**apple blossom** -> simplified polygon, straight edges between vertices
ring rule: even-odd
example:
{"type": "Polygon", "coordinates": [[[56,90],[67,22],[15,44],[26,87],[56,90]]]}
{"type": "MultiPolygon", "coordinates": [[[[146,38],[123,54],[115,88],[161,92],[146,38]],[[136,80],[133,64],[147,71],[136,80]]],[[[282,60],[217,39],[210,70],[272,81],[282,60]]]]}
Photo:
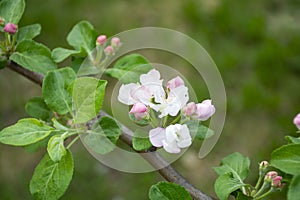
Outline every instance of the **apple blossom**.
{"type": "Polygon", "coordinates": [[[185,148],[190,146],[192,142],[192,138],[191,138],[189,130],[186,124],[183,125],[179,124],[174,124],[176,125],[171,125],[166,128],[166,136],[165,140],[161,141],[163,142],[163,147],[167,152],[172,153],[180,153],[181,149],[181,148],[185,148]]]}
{"type": "Polygon", "coordinates": [[[300,113],[298,114],[297,115],[294,119],[293,122],[300,131],[300,113]]]}
{"type": "Polygon", "coordinates": [[[17,25],[16,25],[12,23],[8,23],[4,26],[3,31],[6,32],[10,34],[15,34],[16,33],[18,28],[17,25]]]}
{"type": "Polygon", "coordinates": [[[179,86],[169,91],[167,98],[163,97],[162,98],[158,98],[157,97],[156,102],[160,104],[157,104],[152,107],[157,111],[159,111],[162,113],[158,116],[161,118],[168,115],[168,114],[172,116],[176,116],[181,109],[185,106],[188,101],[189,98],[188,93],[188,88],[184,86],[179,86]]]}
{"type": "Polygon", "coordinates": [[[138,102],[134,104],[129,113],[135,115],[133,116],[137,119],[135,120],[140,120],[145,117],[148,116],[148,110],[147,106],[146,106],[142,103],[138,102]]]}
{"type": "Polygon", "coordinates": [[[153,146],[158,147],[163,147],[167,152],[172,153],[180,153],[181,149],[181,148],[185,148],[190,146],[192,142],[192,138],[191,138],[189,130],[186,124],[183,125],[179,124],[174,124],[176,125],[171,125],[169,126],[165,129],[160,127],[150,130],[149,135],[150,141],[153,146]]]}
{"type": "Polygon", "coordinates": [[[152,145],[156,147],[162,147],[163,145],[163,139],[164,141],[166,136],[165,133],[165,129],[160,127],[153,129],[149,131],[149,138],[152,145]]]}
{"type": "Polygon", "coordinates": [[[206,100],[202,101],[203,102],[197,104],[196,107],[197,105],[197,109],[196,111],[197,117],[200,121],[204,121],[211,117],[215,112],[215,108],[214,105],[211,104],[211,100],[206,100]]]}
{"type": "Polygon", "coordinates": [[[178,87],[184,85],[184,81],[178,76],[174,78],[169,81],[168,81],[167,85],[167,89],[171,89],[170,90],[178,87]]]}

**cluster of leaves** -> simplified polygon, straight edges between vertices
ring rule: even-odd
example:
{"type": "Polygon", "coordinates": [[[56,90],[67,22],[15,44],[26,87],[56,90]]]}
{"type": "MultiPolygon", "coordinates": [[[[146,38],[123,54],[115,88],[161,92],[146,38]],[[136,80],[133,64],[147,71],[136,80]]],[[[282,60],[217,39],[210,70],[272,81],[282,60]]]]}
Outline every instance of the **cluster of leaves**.
{"type": "MultiPolygon", "coordinates": [[[[90,23],[86,21],[81,21],[73,27],[67,37],[67,42],[74,49],[67,49],[59,47],[51,50],[46,46],[33,40],[41,31],[41,24],[36,24],[20,27],[15,35],[9,35],[1,30],[7,36],[5,41],[1,42],[1,68],[5,67],[10,61],[14,62],[30,71],[38,73],[44,76],[42,87],[42,97],[34,97],[27,102],[25,109],[32,118],[21,119],[16,123],[0,131],[0,143],[23,147],[33,151],[41,147],[47,147],[47,152],[36,167],[30,183],[30,192],[37,199],[55,200],[60,198],[66,191],[73,176],[74,163],[70,147],[82,136],[82,141],[97,153],[104,154],[111,152],[115,147],[121,133],[120,124],[110,117],[96,118],[102,107],[107,81],[89,76],[81,76],[85,74],[89,75],[99,73],[99,64],[103,51],[103,47],[97,47],[95,42],[98,34],[90,23]],[[58,64],[68,58],[71,57],[71,65],[58,68],[58,64]],[[79,67],[86,61],[86,56],[88,60],[87,70],[79,74],[79,67]],[[97,119],[91,127],[86,124],[93,119],[97,119]],[[12,39],[13,43],[8,43],[7,38],[12,39]]],[[[133,81],[142,74],[150,70],[151,66],[148,60],[137,54],[131,54],[117,61],[113,69],[107,69],[106,74],[118,78],[124,83],[133,81]]],[[[150,190],[149,196],[151,200],[164,199],[191,199],[189,193],[183,188],[175,184],[163,182],[153,186],[150,190]]],[[[25,9],[25,0],[2,0],[0,4],[0,16],[8,23],[18,24],[25,9]]],[[[133,147],[137,150],[149,148],[148,141],[140,140],[140,136],[133,139],[133,147]]]]}
{"type": "MultiPolygon", "coordinates": [[[[244,179],[248,176],[250,164],[250,160],[239,153],[233,153],[223,159],[219,167],[214,168],[215,171],[219,176],[215,183],[215,190],[218,197],[222,200],[227,199],[230,194],[236,197],[236,199],[242,200],[259,199],[253,195],[257,189],[253,187],[249,184],[244,183],[244,179]]],[[[270,167],[276,170],[280,171],[283,177],[284,186],[288,187],[287,198],[289,200],[295,200],[299,199],[300,184],[300,137],[287,136],[285,137],[288,142],[288,144],[280,147],[274,150],[271,155],[270,163],[270,167]]]]}

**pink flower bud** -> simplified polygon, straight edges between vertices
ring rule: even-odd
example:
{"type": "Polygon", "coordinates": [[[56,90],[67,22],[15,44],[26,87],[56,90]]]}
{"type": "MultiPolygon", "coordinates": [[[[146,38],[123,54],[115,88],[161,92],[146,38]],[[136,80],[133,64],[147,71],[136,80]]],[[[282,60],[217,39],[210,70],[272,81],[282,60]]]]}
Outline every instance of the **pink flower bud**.
{"type": "Polygon", "coordinates": [[[121,46],[120,38],[116,37],[113,37],[111,40],[111,44],[112,46],[117,48],[121,46]]]}
{"type": "Polygon", "coordinates": [[[282,177],[281,176],[277,176],[273,178],[272,183],[271,185],[276,188],[281,188],[282,186],[282,182],[281,184],[282,177]]]}
{"type": "Polygon", "coordinates": [[[271,171],[269,172],[265,175],[265,176],[264,180],[270,182],[276,177],[278,176],[278,173],[275,171],[271,171]]]}
{"type": "Polygon", "coordinates": [[[134,115],[136,119],[136,120],[140,120],[148,115],[148,108],[142,103],[138,102],[134,104],[129,113],[134,115]]]}
{"type": "Polygon", "coordinates": [[[114,53],[114,48],[112,46],[108,46],[104,49],[104,53],[107,55],[113,55],[114,53]]]}
{"type": "Polygon", "coordinates": [[[293,122],[297,127],[300,131],[300,113],[298,114],[297,115],[294,119],[293,122]]]}
{"type": "Polygon", "coordinates": [[[192,116],[192,115],[196,114],[197,107],[195,103],[193,102],[188,103],[185,107],[184,107],[182,111],[184,115],[188,116],[192,116]]]}
{"type": "Polygon", "coordinates": [[[97,37],[96,41],[96,45],[100,46],[101,45],[105,43],[106,41],[106,35],[101,35],[97,37]]]}
{"type": "Polygon", "coordinates": [[[197,117],[200,121],[204,121],[211,117],[215,112],[215,108],[214,105],[211,104],[211,100],[204,100],[203,102],[199,103],[195,106],[197,106],[196,114],[197,112],[197,117]]]}
{"type": "Polygon", "coordinates": [[[168,80],[167,87],[167,88],[171,90],[180,86],[184,85],[184,81],[178,76],[174,78],[169,81],[168,80]]]}
{"type": "Polygon", "coordinates": [[[3,29],[3,31],[8,33],[11,34],[15,34],[16,33],[18,28],[17,25],[16,25],[12,23],[7,23],[3,29]]]}

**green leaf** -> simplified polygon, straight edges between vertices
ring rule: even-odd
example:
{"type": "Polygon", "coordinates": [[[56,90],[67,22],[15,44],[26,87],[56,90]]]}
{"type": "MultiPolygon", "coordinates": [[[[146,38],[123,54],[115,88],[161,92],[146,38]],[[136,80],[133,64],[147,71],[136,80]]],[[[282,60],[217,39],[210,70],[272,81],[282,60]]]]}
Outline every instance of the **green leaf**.
{"type": "Polygon", "coordinates": [[[174,183],[166,182],[160,182],[150,187],[149,196],[150,200],[192,200],[192,199],[189,193],[181,186],[174,183]]]}
{"type": "Polygon", "coordinates": [[[99,121],[99,126],[87,134],[84,139],[85,144],[92,149],[95,153],[102,154],[106,154],[110,152],[114,149],[116,145],[115,145],[118,139],[121,134],[121,130],[119,126],[115,120],[109,117],[102,117],[99,121]]]}
{"type": "Polygon", "coordinates": [[[72,50],[59,47],[54,49],[53,49],[52,53],[52,57],[55,62],[57,63],[61,62],[67,58],[67,57],[78,54],[82,51],[78,50],[72,50]]]}
{"type": "Polygon", "coordinates": [[[67,151],[65,157],[64,155],[59,162],[55,162],[51,160],[48,154],[45,155],[36,168],[30,183],[30,191],[33,196],[38,200],[56,200],[60,198],[64,194],[67,189],[72,178],[73,174],[74,165],[72,155],[70,151],[67,151]]]}
{"type": "Polygon", "coordinates": [[[17,33],[16,38],[18,43],[24,40],[30,40],[37,36],[41,33],[41,25],[39,24],[31,24],[33,25],[28,25],[20,28],[17,33]]]}
{"type": "Polygon", "coordinates": [[[76,24],[68,35],[67,38],[68,43],[75,49],[79,51],[81,51],[81,47],[82,48],[87,52],[85,53],[89,53],[95,48],[96,40],[98,35],[96,31],[95,31],[93,27],[89,22],[85,21],[82,21],[77,24],[76,24]]]}
{"type": "Polygon", "coordinates": [[[45,121],[49,121],[53,116],[53,114],[48,107],[44,101],[42,97],[33,97],[26,103],[25,108],[26,112],[32,117],[40,119],[45,121]]]}
{"type": "Polygon", "coordinates": [[[0,16],[4,18],[6,23],[11,23],[18,24],[23,14],[25,7],[25,1],[23,0],[1,0],[0,3],[0,16]]]}
{"type": "Polygon", "coordinates": [[[289,142],[295,144],[300,144],[300,137],[296,138],[296,137],[289,136],[285,136],[285,139],[289,142]]]}
{"type": "Polygon", "coordinates": [[[16,52],[13,53],[10,57],[10,59],[18,64],[23,67],[31,71],[38,72],[44,74],[45,74],[49,71],[57,68],[56,64],[53,61],[51,57],[51,53],[49,49],[45,46],[32,40],[24,40],[17,45],[16,52]]]}
{"type": "Polygon", "coordinates": [[[195,135],[195,139],[196,138],[200,140],[203,140],[208,138],[214,135],[214,131],[211,129],[203,125],[201,125],[198,121],[194,121],[192,120],[188,122],[187,121],[187,125],[192,135],[195,135]]]}
{"type": "Polygon", "coordinates": [[[90,77],[83,77],[75,80],[73,87],[72,94],[73,92],[73,102],[75,113],[75,118],[74,116],[75,123],[84,123],[88,121],[97,116],[102,106],[103,101],[105,93],[105,89],[107,82],[105,81],[90,77]]]}
{"type": "Polygon", "coordinates": [[[135,129],[134,135],[132,140],[133,146],[133,148],[137,151],[147,150],[148,149],[152,147],[152,145],[149,139],[148,134],[148,133],[142,130],[138,129],[136,131],[135,129]]]}
{"type": "Polygon", "coordinates": [[[59,114],[65,114],[71,111],[72,105],[72,97],[68,89],[73,82],[75,80],[76,76],[75,72],[70,68],[66,67],[67,68],[63,68],[56,70],[51,71],[47,73],[43,81],[42,91],[44,99],[49,108],[58,113],[59,114]]]}
{"type": "Polygon", "coordinates": [[[214,168],[214,171],[220,176],[224,174],[232,173],[234,177],[242,182],[247,176],[249,171],[250,163],[250,162],[249,158],[245,157],[241,154],[237,152],[232,154],[231,154],[222,159],[220,166],[214,168]]]}
{"type": "Polygon", "coordinates": [[[48,142],[51,137],[59,133],[59,132],[56,131],[54,132],[55,131],[51,132],[48,136],[41,140],[35,143],[27,145],[23,147],[27,152],[35,152],[40,149],[43,148],[43,149],[47,147],[48,142]]]}
{"type": "Polygon", "coordinates": [[[298,200],[300,195],[300,175],[296,175],[298,176],[294,176],[289,186],[289,187],[287,195],[287,200],[298,200]]]}
{"type": "Polygon", "coordinates": [[[65,154],[66,154],[66,150],[64,146],[64,140],[65,138],[61,135],[55,135],[51,137],[48,143],[47,149],[49,156],[50,157],[52,161],[56,162],[60,161],[65,154]]]}
{"type": "Polygon", "coordinates": [[[300,144],[292,144],[288,145],[285,145],[277,149],[272,152],[271,157],[270,164],[276,168],[277,168],[286,173],[294,175],[300,175],[300,144]]]}
{"type": "Polygon", "coordinates": [[[124,84],[126,84],[135,82],[135,83],[139,81],[139,78],[141,74],[145,74],[146,73],[152,69],[152,66],[146,58],[138,54],[130,54],[118,60],[115,64],[113,68],[106,69],[105,72],[108,75],[116,78],[119,80],[124,84]]]}
{"type": "Polygon", "coordinates": [[[233,192],[237,190],[242,188],[243,187],[247,185],[243,183],[242,183],[234,177],[232,173],[225,173],[227,174],[222,174],[222,175],[218,177],[214,185],[214,188],[217,195],[220,200],[227,200],[229,195],[233,192]]]}
{"type": "Polygon", "coordinates": [[[43,122],[33,118],[27,118],[19,120],[16,124],[15,124],[4,129],[0,132],[0,142],[6,144],[17,146],[23,146],[31,144],[39,141],[48,136],[53,130],[53,128],[48,126],[43,122]]]}
{"type": "Polygon", "coordinates": [[[236,198],[236,200],[253,200],[253,197],[247,196],[242,193],[243,192],[238,191],[236,198]]]}

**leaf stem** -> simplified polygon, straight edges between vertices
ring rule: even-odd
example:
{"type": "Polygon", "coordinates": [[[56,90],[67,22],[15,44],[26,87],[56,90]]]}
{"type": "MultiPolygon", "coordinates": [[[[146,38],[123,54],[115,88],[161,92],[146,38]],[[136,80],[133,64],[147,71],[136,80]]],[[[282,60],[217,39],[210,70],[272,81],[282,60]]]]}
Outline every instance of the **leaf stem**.
{"type": "Polygon", "coordinates": [[[267,196],[273,192],[273,190],[271,187],[270,190],[258,197],[255,197],[254,200],[257,200],[262,199],[267,196]]]}
{"type": "Polygon", "coordinates": [[[70,142],[66,148],[69,149],[80,137],[80,135],[77,136],[70,142]]]}

